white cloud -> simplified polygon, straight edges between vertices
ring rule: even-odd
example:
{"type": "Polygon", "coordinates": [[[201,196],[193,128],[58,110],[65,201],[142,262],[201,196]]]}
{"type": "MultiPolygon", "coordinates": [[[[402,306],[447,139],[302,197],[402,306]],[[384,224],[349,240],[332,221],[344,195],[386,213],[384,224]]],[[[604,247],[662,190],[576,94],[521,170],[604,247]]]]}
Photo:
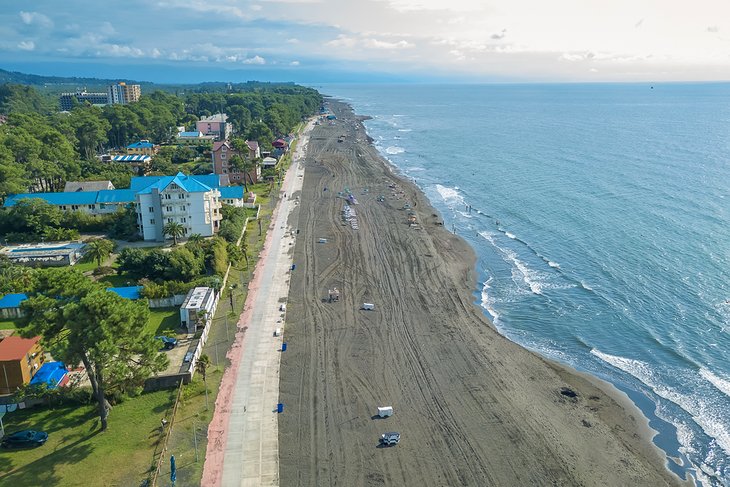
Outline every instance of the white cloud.
{"type": "Polygon", "coordinates": [[[289,64],[292,66],[299,66],[300,64],[300,62],[295,60],[295,61],[290,62],[289,64]]]}
{"type": "Polygon", "coordinates": [[[35,43],[32,41],[22,41],[17,45],[18,49],[25,51],[33,51],[35,48],[35,43]]]}
{"type": "Polygon", "coordinates": [[[300,40],[296,38],[288,38],[286,42],[290,44],[299,44],[300,42],[300,40]]]}
{"type": "Polygon", "coordinates": [[[414,45],[404,40],[393,42],[384,41],[376,39],[371,38],[363,39],[363,46],[370,48],[377,49],[404,49],[413,48],[414,45]]]}
{"type": "Polygon", "coordinates": [[[42,27],[53,27],[53,21],[47,16],[41,13],[37,12],[29,12],[21,11],[19,15],[20,15],[22,22],[27,25],[38,25],[42,27]]]}
{"type": "Polygon", "coordinates": [[[337,38],[326,43],[327,46],[334,47],[346,47],[350,48],[356,46],[357,42],[355,38],[347,36],[341,33],[337,38]]]}
{"type": "Polygon", "coordinates": [[[244,64],[248,64],[261,65],[266,64],[266,60],[262,57],[258,55],[253,56],[255,57],[244,59],[243,62],[244,64]]]}

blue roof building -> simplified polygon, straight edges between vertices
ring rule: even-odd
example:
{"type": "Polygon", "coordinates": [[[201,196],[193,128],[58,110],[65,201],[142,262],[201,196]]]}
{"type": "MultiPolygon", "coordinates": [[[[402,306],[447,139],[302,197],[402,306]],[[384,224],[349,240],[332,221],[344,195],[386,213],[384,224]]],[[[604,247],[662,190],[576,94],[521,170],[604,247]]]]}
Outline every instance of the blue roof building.
{"type": "Polygon", "coordinates": [[[18,308],[22,302],[28,299],[28,296],[24,293],[14,293],[12,294],[8,294],[0,298],[0,309],[18,308]]]}
{"type": "Polygon", "coordinates": [[[135,143],[133,143],[127,146],[127,149],[150,149],[154,148],[154,144],[153,144],[147,140],[143,140],[135,143]]]}

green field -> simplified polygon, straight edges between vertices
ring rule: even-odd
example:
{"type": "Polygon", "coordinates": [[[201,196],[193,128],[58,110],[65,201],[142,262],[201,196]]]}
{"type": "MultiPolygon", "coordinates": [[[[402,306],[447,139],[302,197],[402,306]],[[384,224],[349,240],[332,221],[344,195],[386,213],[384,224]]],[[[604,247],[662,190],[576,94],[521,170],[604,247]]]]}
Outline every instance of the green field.
{"type": "Polygon", "coordinates": [[[161,335],[164,330],[170,329],[177,330],[180,326],[179,311],[179,307],[173,307],[169,308],[150,309],[150,318],[147,326],[147,330],[152,331],[155,336],[161,335]]]}
{"type": "Polygon", "coordinates": [[[10,321],[6,320],[7,321],[0,321],[0,329],[14,329],[17,327],[14,321],[10,321]]]}
{"type": "Polygon", "coordinates": [[[50,436],[46,444],[36,448],[12,450],[0,450],[0,484],[16,487],[47,485],[79,486],[94,485],[138,486],[150,470],[154,468],[155,448],[161,438],[160,421],[172,406],[177,391],[173,389],[146,394],[126,401],[114,407],[110,413],[107,432],[99,432],[97,411],[94,406],[72,406],[53,408],[34,408],[8,413],[2,418],[7,433],[25,429],[35,429],[47,432],[50,436]]]}

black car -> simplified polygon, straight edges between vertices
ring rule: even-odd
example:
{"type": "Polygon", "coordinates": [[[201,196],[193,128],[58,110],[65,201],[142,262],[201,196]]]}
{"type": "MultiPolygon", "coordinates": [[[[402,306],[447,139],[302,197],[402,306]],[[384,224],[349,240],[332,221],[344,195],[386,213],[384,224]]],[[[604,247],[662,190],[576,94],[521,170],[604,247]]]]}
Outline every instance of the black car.
{"type": "Polygon", "coordinates": [[[39,446],[45,443],[48,439],[48,435],[46,432],[31,430],[22,430],[7,436],[2,439],[2,446],[6,448],[14,448],[22,447],[39,446]]]}

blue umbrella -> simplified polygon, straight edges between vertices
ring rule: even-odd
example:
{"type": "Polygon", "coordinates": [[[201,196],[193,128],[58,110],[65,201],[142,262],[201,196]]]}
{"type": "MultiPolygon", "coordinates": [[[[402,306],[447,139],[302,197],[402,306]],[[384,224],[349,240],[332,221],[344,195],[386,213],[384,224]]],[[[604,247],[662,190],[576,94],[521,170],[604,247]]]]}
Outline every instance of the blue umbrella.
{"type": "Polygon", "coordinates": [[[176,480],[176,467],[175,458],[173,454],[170,459],[171,469],[171,470],[170,478],[173,485],[176,480]]]}

